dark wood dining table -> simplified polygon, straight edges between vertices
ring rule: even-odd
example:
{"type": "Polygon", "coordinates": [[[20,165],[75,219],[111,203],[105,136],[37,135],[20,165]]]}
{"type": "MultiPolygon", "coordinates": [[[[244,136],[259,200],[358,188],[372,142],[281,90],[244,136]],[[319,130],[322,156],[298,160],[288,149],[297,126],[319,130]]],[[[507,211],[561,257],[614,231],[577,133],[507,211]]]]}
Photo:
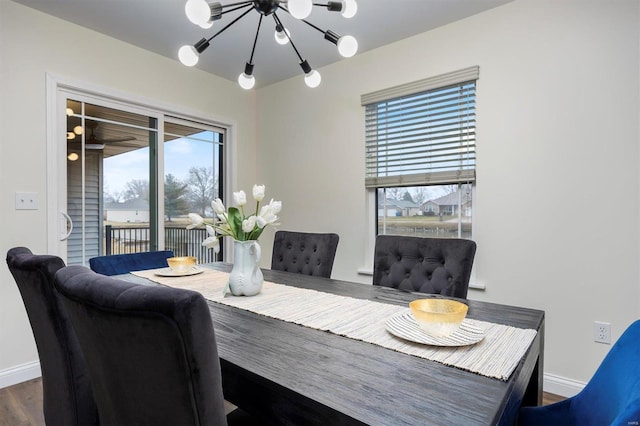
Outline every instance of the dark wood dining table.
{"type": "MultiPolygon", "coordinates": [[[[372,344],[284,321],[214,302],[209,302],[221,364],[225,399],[248,412],[264,416],[274,423],[297,425],[347,425],[356,424],[379,425],[514,425],[520,405],[539,405],[542,400],[542,382],[545,314],[539,310],[471,300],[466,300],[469,318],[538,331],[536,337],[507,381],[502,381],[372,344]]],[[[263,269],[265,281],[357,298],[398,305],[407,305],[409,301],[430,296],[383,287],[263,269]]],[[[150,285],[160,285],[128,273],[118,278],[150,285]]],[[[223,271],[230,271],[230,264],[215,263],[202,266],[223,271]]]]}

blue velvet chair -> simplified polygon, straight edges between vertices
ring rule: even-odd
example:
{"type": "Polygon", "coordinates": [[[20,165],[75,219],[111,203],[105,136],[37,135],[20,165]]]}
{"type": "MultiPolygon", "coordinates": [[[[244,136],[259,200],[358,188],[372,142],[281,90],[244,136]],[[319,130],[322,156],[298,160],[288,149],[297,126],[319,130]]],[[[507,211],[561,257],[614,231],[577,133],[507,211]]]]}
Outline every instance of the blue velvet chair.
{"type": "Polygon", "coordinates": [[[227,425],[224,407],[220,365],[209,306],[201,294],[188,290],[140,285],[97,274],[82,266],[68,266],[56,272],[55,285],[64,303],[85,356],[94,391],[101,423],[107,425],[227,425]]]}
{"type": "Polygon", "coordinates": [[[287,231],[277,231],[275,234],[272,255],[271,269],[314,276],[330,278],[340,236],[334,233],[311,233],[287,231]]]}
{"type": "Polygon", "coordinates": [[[535,407],[523,407],[520,411],[518,424],[523,426],[542,425],[547,426],[560,425],[564,426],[577,425],[596,426],[607,425],[622,426],[637,425],[640,420],[640,321],[636,321],[628,327],[611,349],[591,379],[582,391],[573,397],[550,405],[535,407]]]}
{"type": "Polygon", "coordinates": [[[89,259],[90,268],[95,272],[108,276],[124,274],[134,271],[153,269],[160,268],[168,266],[166,259],[174,256],[173,251],[168,250],[164,251],[158,251],[111,255],[96,257],[89,259]]]}
{"type": "Polygon", "coordinates": [[[7,252],[7,263],[20,291],[29,319],[37,347],[42,375],[44,419],[47,425],[65,425],[74,426],[99,425],[98,413],[85,360],[75,333],[72,327],[62,301],[54,286],[54,274],[66,265],[60,257],[49,255],[35,255],[26,247],[14,247],[7,252]]]}

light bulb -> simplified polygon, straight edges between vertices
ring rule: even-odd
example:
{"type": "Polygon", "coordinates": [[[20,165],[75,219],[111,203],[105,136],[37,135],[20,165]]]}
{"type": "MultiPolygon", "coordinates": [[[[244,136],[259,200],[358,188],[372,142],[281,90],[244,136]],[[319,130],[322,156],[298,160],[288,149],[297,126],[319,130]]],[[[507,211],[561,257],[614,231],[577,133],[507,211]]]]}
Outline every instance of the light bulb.
{"type": "Polygon", "coordinates": [[[76,134],[73,132],[67,132],[67,140],[71,140],[75,139],[76,134]]]}
{"type": "Polygon", "coordinates": [[[194,46],[188,45],[183,45],[179,50],[178,55],[181,63],[187,66],[193,66],[197,64],[199,59],[199,54],[194,46]]]}
{"type": "Polygon", "coordinates": [[[186,15],[191,22],[197,25],[203,25],[207,23],[211,17],[211,10],[209,6],[205,0],[188,0],[185,5],[185,11],[186,15]]]}
{"type": "Polygon", "coordinates": [[[340,38],[337,43],[337,47],[340,55],[346,58],[352,57],[356,54],[358,47],[357,40],[353,36],[347,35],[340,38]]]}
{"type": "Polygon", "coordinates": [[[321,76],[319,72],[315,70],[313,70],[306,74],[305,75],[305,82],[308,87],[313,88],[317,87],[321,82],[321,76]]]}
{"type": "Polygon", "coordinates": [[[351,18],[356,15],[357,9],[357,5],[356,0],[343,0],[342,3],[343,3],[342,14],[345,18],[351,18]]]}
{"type": "Polygon", "coordinates": [[[213,19],[210,19],[210,20],[203,24],[199,24],[200,27],[204,29],[208,29],[212,27],[213,25],[213,19]]]}
{"type": "Polygon", "coordinates": [[[277,31],[276,29],[274,36],[277,43],[281,45],[284,45],[288,43],[290,38],[290,34],[289,30],[285,28],[284,31],[277,31]]]}
{"type": "Polygon", "coordinates": [[[77,153],[73,152],[74,153],[70,153],[67,158],[71,161],[75,161],[78,160],[79,157],[77,153]]]}
{"type": "Polygon", "coordinates": [[[73,116],[74,114],[74,113],[73,109],[69,108],[66,108],[66,115],[69,116],[73,116]]]}
{"type": "Polygon", "coordinates": [[[244,72],[240,74],[238,78],[238,82],[242,89],[249,90],[253,88],[255,84],[255,79],[253,75],[249,75],[244,72]]]}
{"type": "Polygon", "coordinates": [[[83,129],[82,126],[78,125],[79,126],[75,126],[73,130],[75,134],[80,135],[83,133],[83,129]]]}
{"type": "Polygon", "coordinates": [[[303,19],[307,18],[310,14],[313,8],[313,4],[312,0],[289,0],[287,4],[289,12],[294,18],[299,19],[303,19]]]}

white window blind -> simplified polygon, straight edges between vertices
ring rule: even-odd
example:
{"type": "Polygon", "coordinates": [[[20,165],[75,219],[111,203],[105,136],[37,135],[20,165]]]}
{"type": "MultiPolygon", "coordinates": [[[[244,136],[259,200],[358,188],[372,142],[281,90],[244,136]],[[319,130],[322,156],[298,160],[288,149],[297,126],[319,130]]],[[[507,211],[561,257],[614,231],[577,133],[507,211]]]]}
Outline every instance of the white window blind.
{"type": "Polygon", "coordinates": [[[475,178],[475,87],[479,72],[478,66],[361,96],[365,109],[366,155],[366,187],[371,188],[474,182],[475,178]]]}

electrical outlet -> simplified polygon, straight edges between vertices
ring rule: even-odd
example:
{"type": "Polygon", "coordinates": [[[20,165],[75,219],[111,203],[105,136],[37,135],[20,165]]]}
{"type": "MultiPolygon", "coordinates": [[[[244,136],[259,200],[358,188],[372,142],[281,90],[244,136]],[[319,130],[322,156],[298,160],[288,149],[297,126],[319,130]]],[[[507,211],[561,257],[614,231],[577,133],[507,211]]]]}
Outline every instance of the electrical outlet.
{"type": "Polygon", "coordinates": [[[38,210],[38,194],[34,192],[15,192],[15,210],[38,210]]]}
{"type": "Polygon", "coordinates": [[[611,344],[611,324],[609,323],[595,321],[594,324],[594,341],[600,343],[611,344]]]}

